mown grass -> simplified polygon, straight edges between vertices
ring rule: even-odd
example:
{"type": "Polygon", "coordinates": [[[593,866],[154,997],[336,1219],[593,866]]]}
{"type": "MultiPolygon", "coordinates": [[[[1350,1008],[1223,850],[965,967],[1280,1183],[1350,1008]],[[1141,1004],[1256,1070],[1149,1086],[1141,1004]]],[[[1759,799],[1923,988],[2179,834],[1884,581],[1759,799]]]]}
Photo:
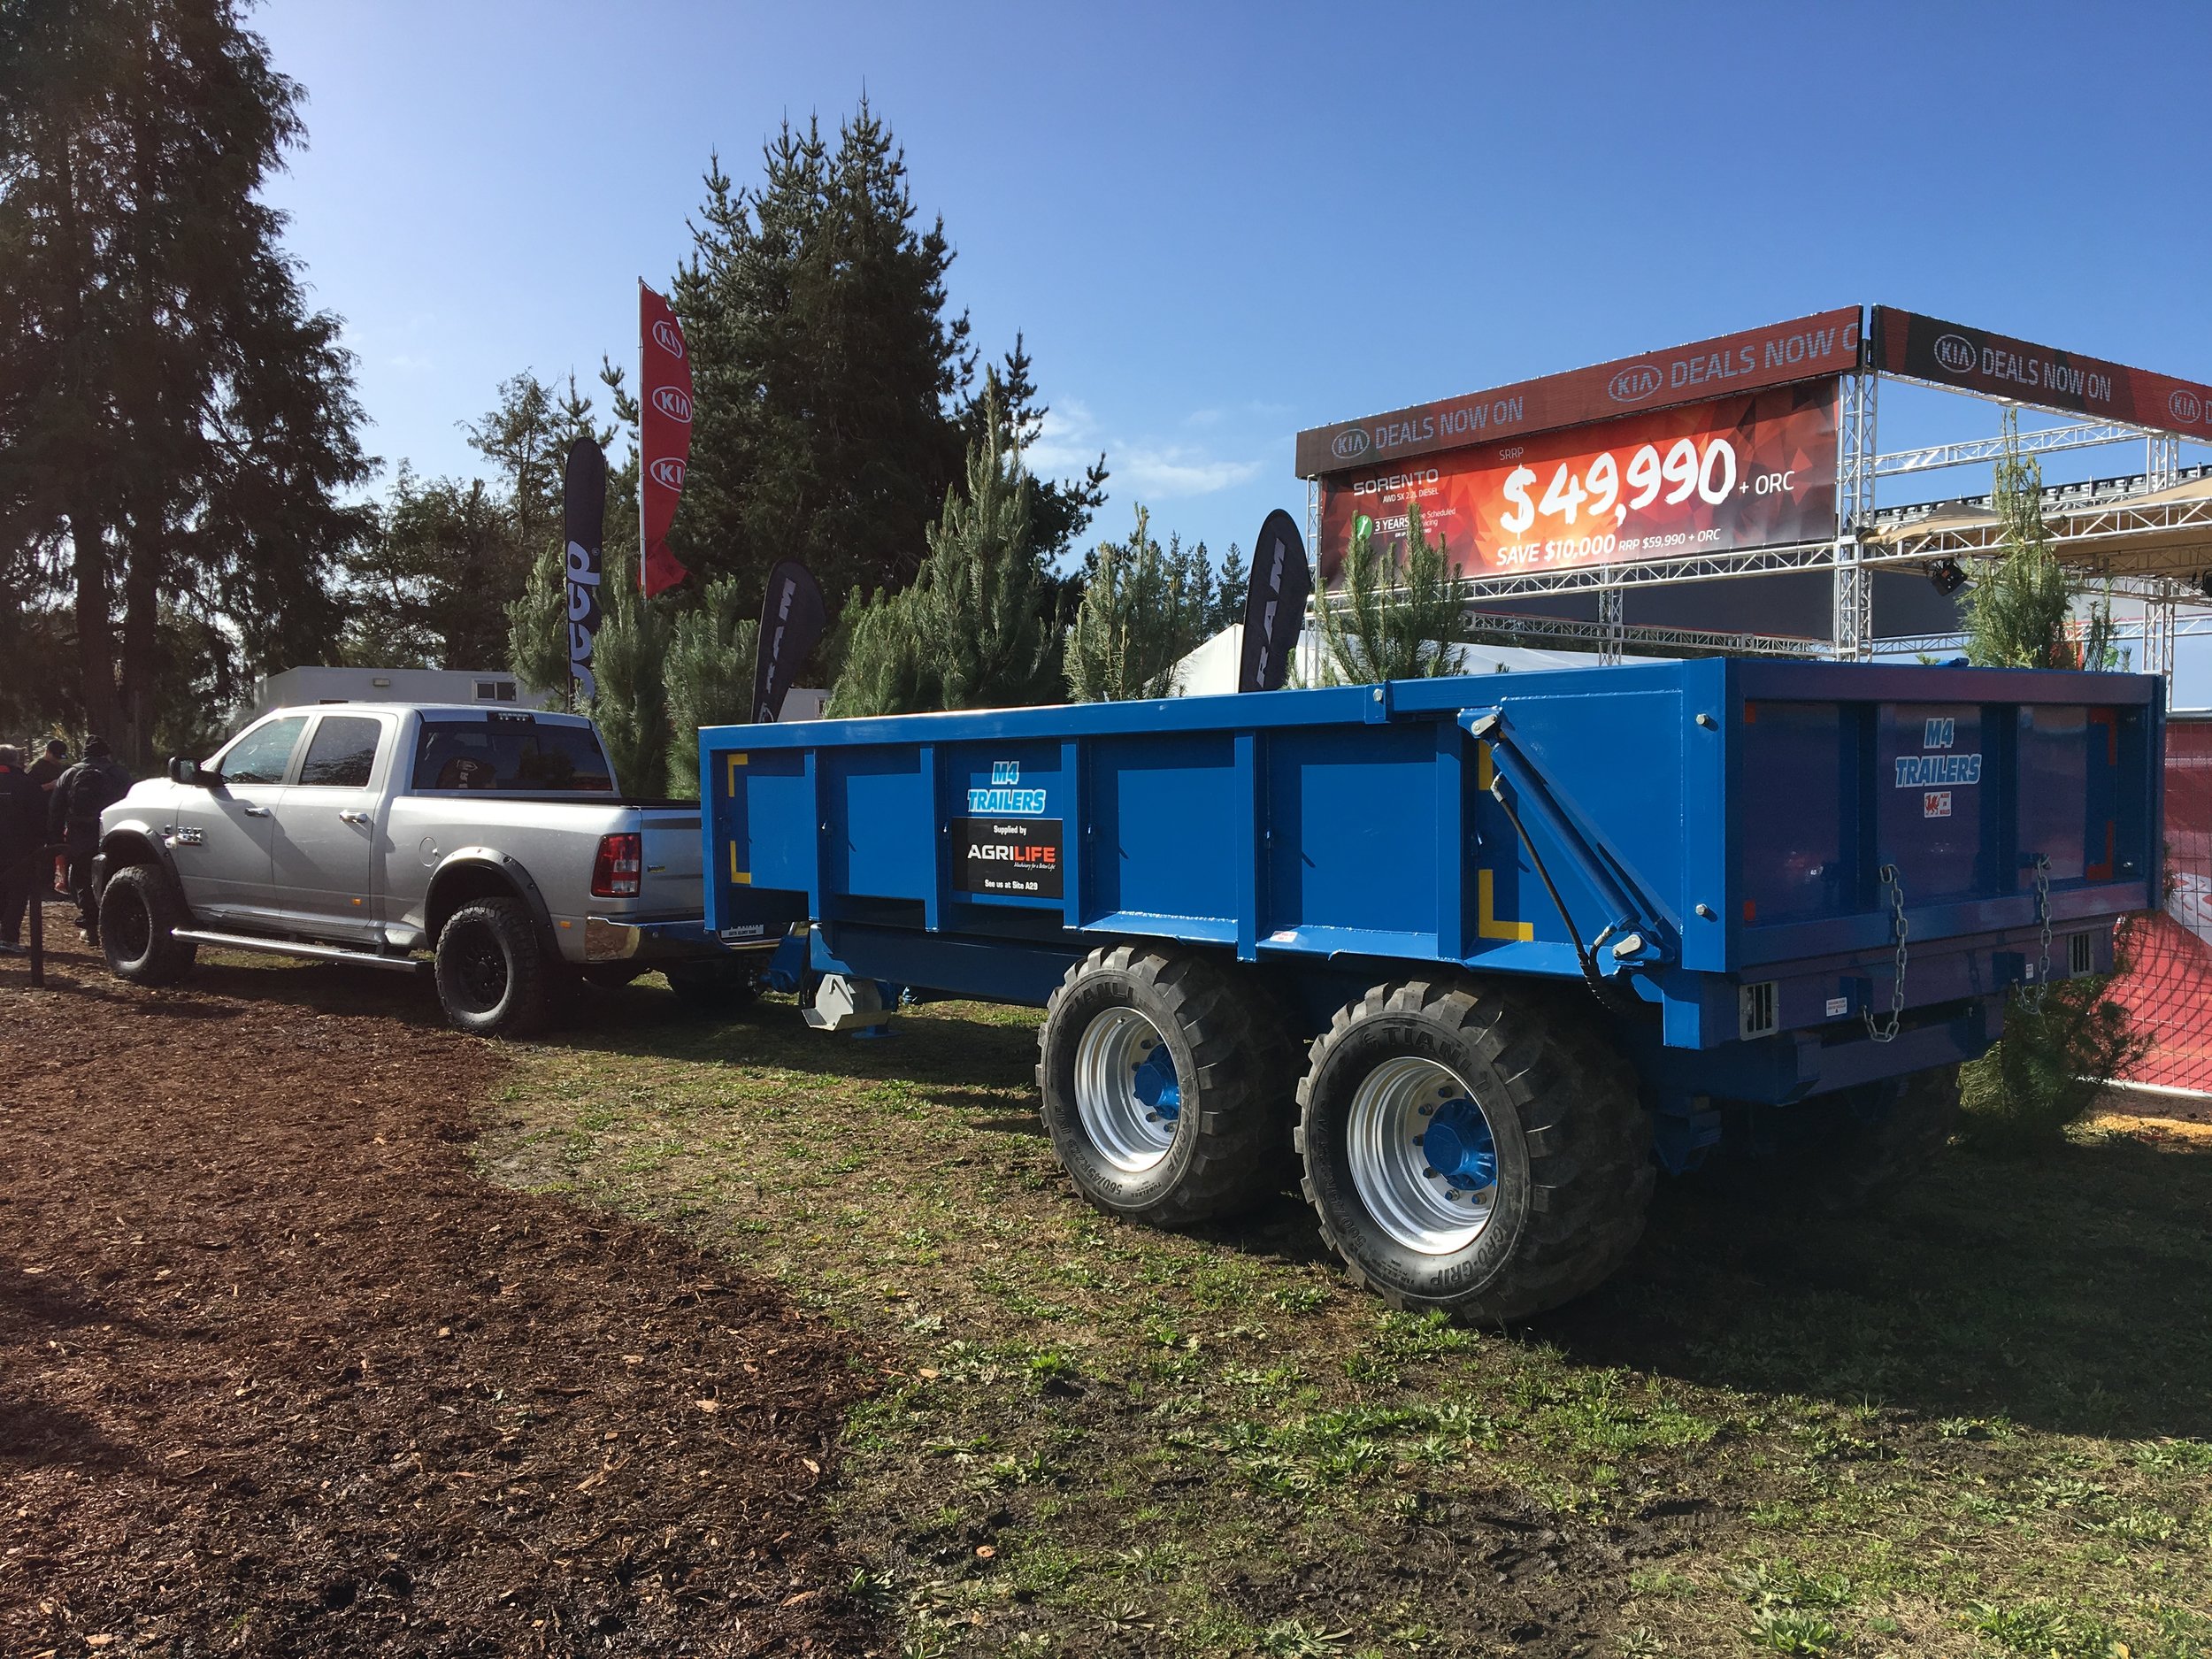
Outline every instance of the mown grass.
{"type": "Polygon", "coordinates": [[[718,1026],[680,1023],[649,983],[611,997],[564,1040],[524,1049],[480,1148],[493,1176],[684,1226],[842,1321],[880,1361],[882,1388],[849,1422],[839,1503],[862,1572],[853,1591],[883,1604],[909,1654],[1882,1653],[2161,1659],[2212,1656],[2212,1145],[2084,1132],[2050,1162],[2002,1164],[1951,1154],[1893,1211],[1870,1221],[1747,1213],[1664,1186],[1647,1244],[1616,1282],[1567,1310],[1509,1333],[1398,1316],[1346,1286],[1291,1196],[1238,1225],[1175,1236],[1114,1223],[1078,1202],[1056,1170],[1033,1111],[1033,1014],[964,1003],[917,1010],[882,1041],[818,1035],[773,1002],[718,1026]]]}

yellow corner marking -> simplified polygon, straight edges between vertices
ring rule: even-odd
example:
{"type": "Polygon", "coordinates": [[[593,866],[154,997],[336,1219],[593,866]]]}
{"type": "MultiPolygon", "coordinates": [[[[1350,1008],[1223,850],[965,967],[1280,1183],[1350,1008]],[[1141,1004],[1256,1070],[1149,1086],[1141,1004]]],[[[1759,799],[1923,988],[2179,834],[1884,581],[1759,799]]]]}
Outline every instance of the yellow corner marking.
{"type": "Polygon", "coordinates": [[[750,872],[739,870],[737,863],[737,848],[733,840],[730,844],[729,851],[730,862],[730,874],[732,881],[738,884],[750,885],[750,872]]]}
{"type": "Polygon", "coordinates": [[[737,793],[736,783],[736,768],[748,764],[749,758],[746,753],[736,752],[727,755],[728,776],[726,793],[733,798],[737,793]]]}
{"type": "Polygon", "coordinates": [[[1478,787],[1486,792],[1492,786],[1495,774],[1491,746],[1486,742],[1479,740],[1477,744],[1478,757],[1478,787]]]}
{"type": "Polygon", "coordinates": [[[1494,872],[1485,867],[1478,872],[1478,929],[1480,938],[1525,942],[1533,941],[1532,924],[1498,918],[1494,914],[1494,872]]]}

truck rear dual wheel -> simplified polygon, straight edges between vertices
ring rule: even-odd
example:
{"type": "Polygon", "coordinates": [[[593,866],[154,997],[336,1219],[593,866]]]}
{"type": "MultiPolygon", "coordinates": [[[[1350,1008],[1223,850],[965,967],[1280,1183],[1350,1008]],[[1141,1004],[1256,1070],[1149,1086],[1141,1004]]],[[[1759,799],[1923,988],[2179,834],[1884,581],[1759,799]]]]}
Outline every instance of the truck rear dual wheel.
{"type": "Polygon", "coordinates": [[[1562,1304],[1594,1287],[1623,1263],[1640,1236],[1653,1184],[1650,1128],[1632,1071],[1601,1028],[1561,995],[1449,979],[1379,985],[1339,1013],[1310,1050],[1310,1067],[1298,1090],[1304,1194],[1353,1277],[1402,1310],[1436,1310],[1484,1323],[1519,1319],[1562,1304]]]}
{"type": "Polygon", "coordinates": [[[1289,1173],[1289,1118],[1295,1052],[1257,985],[1189,953],[1125,944],[1096,949],[1070,971],[1051,998],[1040,1033],[1039,1080],[1044,1122],[1061,1164],[1079,1192],[1100,1210],[1156,1225],[1182,1226],[1236,1210],[1283,1188],[1289,1173]]]}
{"type": "Polygon", "coordinates": [[[196,945],[173,938],[173,929],[190,926],[190,916],[172,879],[157,865],[142,864],[124,867],[111,877],[102,893],[99,908],[101,950],[111,972],[126,981],[151,987],[173,985],[182,979],[196,960],[196,945]]]}

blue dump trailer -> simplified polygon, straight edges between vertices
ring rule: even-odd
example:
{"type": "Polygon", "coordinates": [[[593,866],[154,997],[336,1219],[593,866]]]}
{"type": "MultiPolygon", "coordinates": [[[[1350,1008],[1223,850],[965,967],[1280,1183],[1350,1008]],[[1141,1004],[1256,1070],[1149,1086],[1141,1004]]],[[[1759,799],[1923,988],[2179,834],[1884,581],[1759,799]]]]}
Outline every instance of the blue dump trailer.
{"type": "Polygon", "coordinates": [[[1940,1145],[1957,1102],[1957,1068],[1998,1039],[2009,997],[2110,968],[2115,920],[2160,894],[2162,686],[2146,676],[1718,659],[1175,700],[705,729],[700,734],[710,926],[734,946],[805,929],[809,1019],[833,1028],[881,1025],[895,995],[971,996],[1044,1007],[1038,1076],[1044,1124],[1073,1185],[1105,1210],[1167,1226],[1199,1222],[1298,1182],[1351,1273],[1399,1305],[1501,1320],[1552,1307],[1597,1285],[1638,1240],[1656,1168],[1688,1169],[1725,1134],[1770,1145],[1813,1203],[1846,1200],[1940,1145]]]}

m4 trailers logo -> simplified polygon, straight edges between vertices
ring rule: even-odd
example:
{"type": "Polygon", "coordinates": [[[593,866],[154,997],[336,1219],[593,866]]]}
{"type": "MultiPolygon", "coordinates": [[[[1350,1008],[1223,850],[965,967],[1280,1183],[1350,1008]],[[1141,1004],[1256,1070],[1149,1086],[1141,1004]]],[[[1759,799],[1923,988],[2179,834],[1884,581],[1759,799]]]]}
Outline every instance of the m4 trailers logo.
{"type": "Polygon", "coordinates": [[[1953,815],[1953,791],[1946,790],[1924,792],[1924,818],[1947,818],[1953,815]]]}
{"type": "Polygon", "coordinates": [[[1063,897],[1062,820],[1055,818],[972,818],[956,819],[950,826],[955,845],[954,889],[971,895],[1053,898],[1063,897]]]}

